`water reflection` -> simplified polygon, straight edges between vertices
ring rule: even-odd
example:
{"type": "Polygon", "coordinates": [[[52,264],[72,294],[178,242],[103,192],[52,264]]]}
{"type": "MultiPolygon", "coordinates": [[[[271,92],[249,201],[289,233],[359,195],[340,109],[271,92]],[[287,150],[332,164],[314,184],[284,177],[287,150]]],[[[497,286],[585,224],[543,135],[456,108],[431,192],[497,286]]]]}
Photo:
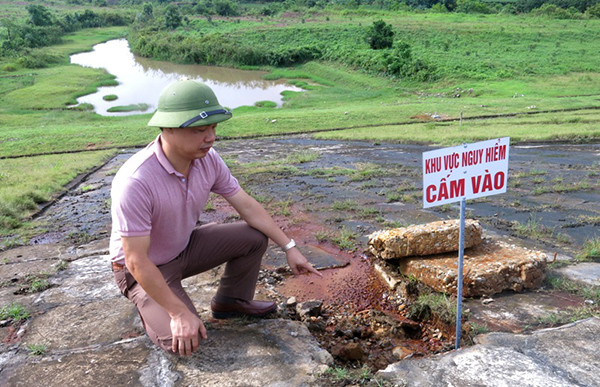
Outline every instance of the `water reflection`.
{"type": "Polygon", "coordinates": [[[127,113],[110,113],[106,111],[111,107],[141,104],[149,105],[148,112],[154,111],[157,106],[158,97],[163,88],[174,81],[183,77],[199,80],[209,85],[216,93],[221,104],[229,108],[234,108],[244,105],[252,105],[256,102],[270,100],[281,106],[282,102],[281,92],[285,90],[301,91],[303,90],[284,83],[285,81],[268,81],[261,79],[265,72],[241,70],[216,66],[182,65],[169,62],[152,60],[132,55],[126,39],[117,39],[93,46],[95,51],[71,55],[71,63],[88,67],[103,68],[118,78],[119,86],[99,88],[98,92],[78,98],[78,103],[91,103],[98,114],[107,115],[139,114],[139,111],[127,113]],[[118,95],[118,99],[114,101],[105,101],[103,97],[110,94],[118,95]]]}

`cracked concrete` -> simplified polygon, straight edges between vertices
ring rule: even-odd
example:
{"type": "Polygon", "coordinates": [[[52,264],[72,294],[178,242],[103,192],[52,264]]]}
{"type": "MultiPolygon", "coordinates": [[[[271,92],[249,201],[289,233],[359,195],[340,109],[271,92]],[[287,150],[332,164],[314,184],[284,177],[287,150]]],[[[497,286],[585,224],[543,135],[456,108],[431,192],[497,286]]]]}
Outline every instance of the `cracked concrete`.
{"type": "MultiPolygon", "coordinates": [[[[184,358],[167,354],[155,348],[143,333],[141,323],[133,306],[119,294],[113,282],[107,259],[109,217],[106,206],[112,172],[129,156],[131,152],[120,155],[83,181],[90,190],[75,190],[47,209],[39,220],[57,225],[50,232],[33,239],[31,245],[0,252],[1,308],[14,303],[24,306],[32,315],[20,325],[5,320],[0,326],[0,386],[95,386],[118,385],[145,386],[321,386],[318,374],[334,363],[331,355],[322,349],[303,323],[279,318],[254,321],[236,320],[223,322],[211,319],[207,305],[215,290],[220,272],[215,270],[184,281],[207,326],[209,338],[194,357],[184,358]],[[49,288],[37,293],[19,293],[19,285],[26,276],[47,276],[49,288]],[[45,348],[42,355],[33,355],[31,350],[40,345],[45,348]],[[86,244],[87,235],[97,240],[86,244]]],[[[394,364],[380,373],[392,383],[411,386],[466,385],[510,386],[519,385],[599,386],[600,365],[595,350],[600,331],[599,319],[590,319],[570,326],[520,335],[496,333],[478,337],[476,346],[432,357],[413,357],[394,364]]],[[[359,233],[358,243],[375,228],[369,219],[328,218],[332,202],[349,198],[379,209],[385,221],[424,222],[440,219],[445,213],[420,210],[414,202],[382,203],[381,190],[397,187],[400,180],[415,181],[419,154],[425,147],[388,144],[376,147],[379,158],[375,158],[371,144],[318,141],[301,137],[284,140],[270,139],[251,141],[251,147],[239,147],[239,142],[224,142],[221,155],[236,155],[238,162],[288,155],[290,146],[319,152],[320,160],[301,165],[304,169],[330,168],[368,161],[387,169],[390,162],[402,173],[381,178],[381,185],[373,188],[362,180],[354,181],[346,176],[279,176],[263,192],[279,198],[286,192],[298,203],[312,208],[313,214],[326,226],[351,228],[359,233]],[[245,152],[244,149],[264,149],[264,153],[245,152]]],[[[512,293],[497,294],[493,303],[484,305],[478,300],[470,300],[473,319],[492,313],[498,321],[510,312],[512,321],[500,330],[517,333],[526,320],[555,313],[566,305],[530,292],[516,303],[501,305],[504,299],[515,299],[512,293]],[[537,301],[549,307],[534,307],[537,301]]],[[[597,155],[585,149],[597,150],[597,146],[572,146],[563,148],[553,145],[547,148],[547,160],[554,168],[565,163],[567,172],[577,170],[571,167],[571,159],[584,160],[586,165],[598,169],[597,155]],[[572,147],[572,156],[557,158],[558,152],[568,153],[572,147]]],[[[485,201],[470,204],[471,209],[489,215],[484,221],[497,232],[506,234],[505,223],[495,221],[494,213],[505,211],[500,218],[514,216],[518,221],[527,212],[510,205],[523,191],[502,199],[498,205],[485,201]]],[[[333,254],[308,236],[306,251],[325,267],[343,267],[347,265],[346,253],[333,254]]],[[[516,149],[511,154],[514,172],[523,172],[522,180],[526,180],[534,158],[543,158],[544,148],[531,155],[516,149]]],[[[594,192],[585,191],[576,204],[578,209],[599,213],[594,192]]],[[[573,232],[572,240],[578,241],[582,235],[597,235],[586,219],[577,214],[582,232],[573,232]]],[[[265,265],[276,271],[283,263],[281,255],[272,249],[265,259],[265,265]]],[[[557,211],[564,211],[564,218],[575,225],[566,201],[557,211]]],[[[549,215],[548,207],[543,207],[544,222],[567,222],[549,215]]],[[[573,246],[564,249],[543,243],[546,248],[555,249],[568,258],[573,246]]],[[[268,295],[273,285],[261,284],[260,296],[268,295]]],[[[584,300],[574,298],[563,301],[578,306],[584,300]]],[[[555,201],[556,194],[549,193],[541,201],[555,201]]],[[[577,265],[582,273],[596,273],[589,268],[577,265]]],[[[535,199],[530,196],[519,205],[530,205],[535,199]]]]}

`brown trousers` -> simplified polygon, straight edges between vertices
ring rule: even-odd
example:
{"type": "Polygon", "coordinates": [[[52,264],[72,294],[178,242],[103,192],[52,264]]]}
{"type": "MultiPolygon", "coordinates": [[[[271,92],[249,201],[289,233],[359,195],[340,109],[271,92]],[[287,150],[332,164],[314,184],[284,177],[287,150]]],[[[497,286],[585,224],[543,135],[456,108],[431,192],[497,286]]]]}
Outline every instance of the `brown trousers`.
{"type": "MultiPolygon", "coordinates": [[[[268,241],[265,235],[244,223],[212,224],[199,227],[192,232],[188,246],[172,261],[158,267],[170,288],[188,307],[193,313],[198,314],[191,300],[182,287],[181,280],[206,271],[226,263],[224,274],[221,278],[217,293],[224,296],[248,300],[253,299],[262,258],[266,250],[268,241]]],[[[123,270],[114,272],[115,281],[122,293],[135,304],[143,321],[145,329],[152,342],[171,353],[172,334],[170,328],[170,317],[164,308],[150,297],[124,267],[123,270]]]]}

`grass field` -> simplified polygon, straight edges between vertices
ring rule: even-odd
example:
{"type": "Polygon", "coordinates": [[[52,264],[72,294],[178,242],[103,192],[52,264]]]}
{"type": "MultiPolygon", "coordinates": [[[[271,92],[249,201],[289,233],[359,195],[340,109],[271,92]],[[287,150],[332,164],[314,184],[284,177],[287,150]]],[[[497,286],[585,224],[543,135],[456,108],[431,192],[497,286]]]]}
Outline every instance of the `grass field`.
{"type": "MultiPolygon", "coordinates": [[[[304,25],[299,18],[287,18],[279,35],[264,34],[261,29],[277,28],[282,20],[244,21],[239,23],[223,20],[210,24],[210,28],[223,28],[222,32],[247,37],[249,45],[258,33],[267,39],[279,39],[305,29],[319,30],[326,36],[341,25],[355,39],[359,29],[380,18],[393,25],[402,39],[409,41],[416,56],[432,64],[442,76],[436,82],[422,83],[388,78],[357,70],[336,62],[312,62],[287,68],[270,69],[269,78],[283,78],[307,90],[301,93],[285,92],[285,107],[277,109],[251,106],[234,109],[234,118],[220,125],[217,133],[222,139],[238,137],[305,132],[314,132],[318,138],[446,145],[509,136],[514,142],[555,140],[574,141],[597,141],[600,136],[600,52],[594,47],[600,33],[600,22],[596,20],[560,21],[519,16],[435,14],[428,13],[408,14],[340,12],[315,16],[304,25]],[[458,121],[462,111],[463,123],[458,121]]],[[[86,169],[98,164],[122,147],[141,146],[154,138],[157,132],[145,126],[151,113],[120,117],[104,117],[83,109],[68,108],[78,96],[93,92],[97,87],[114,83],[114,77],[103,71],[68,64],[68,55],[92,49],[93,44],[126,35],[126,28],[85,29],[66,37],[63,44],[42,49],[60,59],[50,67],[0,72],[0,234],[6,235],[23,232],[28,218],[40,204],[56,195],[69,180],[86,169]],[[51,166],[52,173],[38,173],[40,160],[51,166]],[[81,153],[50,154],[85,150],[81,153]],[[54,157],[51,163],[42,157],[54,157]]],[[[206,25],[200,18],[192,18],[191,24],[206,25]]],[[[1,58],[0,70],[12,60],[1,58]]]]}

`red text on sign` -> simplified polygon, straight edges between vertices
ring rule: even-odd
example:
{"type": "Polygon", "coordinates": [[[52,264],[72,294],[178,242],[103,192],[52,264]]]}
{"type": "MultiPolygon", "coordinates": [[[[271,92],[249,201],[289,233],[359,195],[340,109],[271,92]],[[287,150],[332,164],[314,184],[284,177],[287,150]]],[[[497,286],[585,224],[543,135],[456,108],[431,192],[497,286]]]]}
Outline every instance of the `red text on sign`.
{"type": "Polygon", "coordinates": [[[426,198],[425,198],[428,203],[445,200],[466,195],[465,194],[465,178],[462,179],[454,180],[447,182],[443,178],[439,185],[434,185],[434,184],[427,186],[426,191],[426,198]]]}
{"type": "Polygon", "coordinates": [[[473,194],[477,194],[480,192],[484,193],[484,192],[496,190],[500,190],[504,187],[505,181],[505,173],[501,171],[496,173],[493,177],[488,173],[481,175],[471,177],[472,188],[473,194]]]}
{"type": "Polygon", "coordinates": [[[460,167],[459,159],[460,157],[458,153],[454,153],[449,155],[444,155],[444,169],[447,170],[451,170],[460,167]]]}
{"type": "Polygon", "coordinates": [[[425,160],[425,174],[434,173],[441,171],[441,156],[440,158],[439,156],[434,158],[425,160]]]}
{"type": "Polygon", "coordinates": [[[483,149],[478,149],[469,151],[462,153],[462,167],[476,165],[482,162],[483,160],[483,149]]]}
{"type": "Polygon", "coordinates": [[[499,145],[492,147],[486,149],[486,162],[490,162],[495,161],[502,160],[506,159],[506,150],[507,146],[506,145],[498,146],[499,145]]]}

